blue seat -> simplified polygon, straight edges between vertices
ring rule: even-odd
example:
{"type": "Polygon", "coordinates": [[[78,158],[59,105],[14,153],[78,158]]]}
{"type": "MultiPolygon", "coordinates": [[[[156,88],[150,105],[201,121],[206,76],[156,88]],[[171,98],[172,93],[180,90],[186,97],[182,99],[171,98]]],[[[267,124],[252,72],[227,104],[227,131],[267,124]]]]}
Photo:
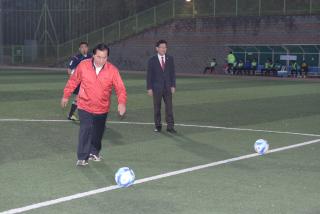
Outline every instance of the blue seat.
{"type": "Polygon", "coordinates": [[[312,66],[314,67],[309,67],[308,76],[315,77],[316,77],[320,76],[320,68],[318,67],[312,66]]]}

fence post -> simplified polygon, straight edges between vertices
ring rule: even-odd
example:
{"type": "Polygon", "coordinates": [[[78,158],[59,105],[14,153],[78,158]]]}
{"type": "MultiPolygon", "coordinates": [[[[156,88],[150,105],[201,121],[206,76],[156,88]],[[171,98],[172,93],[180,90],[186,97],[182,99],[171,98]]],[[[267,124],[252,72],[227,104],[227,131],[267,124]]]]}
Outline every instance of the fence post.
{"type": "Polygon", "coordinates": [[[244,58],[244,63],[246,63],[247,59],[247,51],[245,49],[244,55],[245,53],[244,58]]]}
{"type": "Polygon", "coordinates": [[[57,63],[60,57],[59,54],[59,44],[57,44],[57,61],[56,59],[57,63]]]}
{"type": "Polygon", "coordinates": [[[121,24],[119,20],[118,23],[118,40],[121,40],[121,24]]]}
{"type": "Polygon", "coordinates": [[[283,0],[283,15],[286,15],[286,0],[283,0]]]}
{"type": "Polygon", "coordinates": [[[102,42],[105,43],[105,27],[103,27],[102,30],[102,42]]]}
{"type": "Polygon", "coordinates": [[[14,47],[12,44],[11,49],[11,63],[14,64],[15,62],[15,60],[14,57],[15,59],[14,54],[14,47]]]}
{"type": "Polygon", "coordinates": [[[214,9],[213,7],[213,14],[215,18],[216,15],[216,0],[213,0],[213,5],[214,9]]]}
{"type": "Polygon", "coordinates": [[[74,38],[71,42],[71,47],[72,45],[71,51],[72,49],[72,53],[71,56],[74,52],[74,38]]]}
{"type": "Polygon", "coordinates": [[[312,12],[312,0],[310,0],[309,3],[309,13],[311,16],[312,12]]]}
{"type": "Polygon", "coordinates": [[[154,12],[153,16],[154,14],[153,19],[153,23],[155,27],[157,23],[157,16],[156,11],[156,7],[154,7],[153,12],[154,12]]]}
{"type": "Polygon", "coordinates": [[[174,19],[176,15],[175,8],[175,0],[172,0],[172,13],[174,19]]]}
{"type": "Polygon", "coordinates": [[[137,34],[138,30],[138,16],[139,15],[135,14],[135,31],[137,34]]]}
{"type": "Polygon", "coordinates": [[[4,28],[2,22],[3,24],[3,16],[4,18],[3,14],[2,3],[3,1],[0,0],[0,64],[3,63],[4,55],[4,46],[3,37],[4,33],[3,32],[4,28]]]}
{"type": "Polygon", "coordinates": [[[259,0],[259,10],[258,8],[259,12],[258,11],[259,15],[260,17],[261,15],[261,0],[259,0]]]}
{"type": "Polygon", "coordinates": [[[236,16],[238,16],[238,0],[236,0],[236,16]]]}

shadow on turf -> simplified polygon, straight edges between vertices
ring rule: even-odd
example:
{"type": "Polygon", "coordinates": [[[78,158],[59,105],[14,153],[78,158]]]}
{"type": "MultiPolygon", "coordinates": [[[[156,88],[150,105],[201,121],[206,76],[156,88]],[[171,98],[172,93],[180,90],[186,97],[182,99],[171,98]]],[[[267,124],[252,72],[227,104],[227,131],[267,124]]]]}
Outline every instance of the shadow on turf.
{"type": "MultiPolygon", "coordinates": [[[[221,126],[226,126],[235,127],[267,123],[317,115],[319,115],[319,94],[305,94],[303,95],[295,95],[266,98],[259,98],[244,100],[235,100],[213,103],[207,103],[184,105],[177,105],[174,107],[175,117],[186,123],[194,124],[194,121],[198,121],[202,124],[207,124],[221,126]]],[[[135,110],[135,115],[137,118],[142,117],[148,109],[146,108],[135,110]]]]}
{"type": "Polygon", "coordinates": [[[105,132],[103,138],[103,139],[107,140],[109,144],[114,145],[123,145],[127,144],[123,139],[122,141],[123,136],[120,134],[121,133],[117,131],[113,128],[107,127],[105,128],[105,132]]]}
{"type": "Polygon", "coordinates": [[[212,145],[205,144],[198,141],[195,141],[179,131],[177,134],[171,134],[164,132],[162,133],[166,136],[170,138],[174,141],[178,143],[176,144],[182,149],[189,152],[197,155],[198,156],[207,160],[213,160],[213,158],[217,158],[222,159],[231,157],[231,154],[212,145]]]}
{"type": "MultiPolygon", "coordinates": [[[[205,144],[198,141],[196,141],[192,139],[180,132],[176,133],[178,134],[174,134],[164,133],[164,135],[174,140],[180,148],[184,150],[194,154],[211,162],[214,161],[218,161],[233,158],[235,155],[216,147],[212,145],[205,144]]],[[[255,168],[247,167],[249,166],[245,164],[237,163],[236,169],[237,168],[238,168],[250,170],[256,170],[255,168]]]]}
{"type": "Polygon", "coordinates": [[[102,160],[101,162],[97,162],[89,161],[89,165],[84,167],[78,167],[81,171],[83,175],[87,177],[96,187],[100,187],[106,184],[106,180],[110,182],[110,183],[114,183],[113,173],[111,175],[110,172],[113,172],[113,169],[112,169],[102,160]]]}
{"type": "MultiPolygon", "coordinates": [[[[197,141],[187,136],[190,134],[210,132],[216,132],[221,130],[215,129],[199,129],[193,130],[189,128],[181,127],[180,126],[177,134],[173,134],[169,133],[164,130],[160,133],[153,132],[153,126],[147,126],[147,129],[145,131],[149,132],[154,137],[162,137],[169,138],[177,144],[181,149],[198,156],[210,162],[222,160],[235,157],[235,155],[228,152],[211,144],[211,145],[197,141]]],[[[103,139],[107,141],[109,145],[114,146],[121,146],[126,145],[132,143],[132,141],[128,142],[125,141],[125,137],[114,127],[107,126],[104,134],[103,139]]],[[[98,163],[94,163],[90,164],[90,169],[93,165],[95,170],[97,168],[96,172],[91,169],[89,170],[93,172],[88,174],[88,179],[92,176],[102,175],[107,175],[111,170],[109,166],[102,162],[98,163]]],[[[241,167],[242,169],[255,170],[250,168],[246,165],[241,164],[237,163],[237,167],[241,167]]],[[[106,178],[110,181],[113,181],[113,177],[111,176],[106,178]]],[[[98,182],[100,178],[95,178],[98,182]]],[[[207,140],[212,140],[211,138],[207,140]]]]}

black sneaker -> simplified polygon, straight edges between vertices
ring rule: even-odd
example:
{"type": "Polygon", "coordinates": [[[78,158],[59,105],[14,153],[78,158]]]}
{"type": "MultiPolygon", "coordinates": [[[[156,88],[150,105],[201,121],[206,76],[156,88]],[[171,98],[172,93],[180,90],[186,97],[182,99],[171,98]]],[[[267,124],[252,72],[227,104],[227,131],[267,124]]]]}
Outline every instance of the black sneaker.
{"type": "Polygon", "coordinates": [[[178,132],[173,128],[167,128],[167,132],[175,134],[178,132]]]}

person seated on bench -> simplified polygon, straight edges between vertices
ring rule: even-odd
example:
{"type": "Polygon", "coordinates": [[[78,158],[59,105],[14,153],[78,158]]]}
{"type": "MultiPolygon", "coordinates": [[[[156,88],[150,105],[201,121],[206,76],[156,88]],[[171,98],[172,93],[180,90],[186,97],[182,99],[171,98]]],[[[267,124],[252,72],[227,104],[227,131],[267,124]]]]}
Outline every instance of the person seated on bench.
{"type": "Polygon", "coordinates": [[[255,76],[257,68],[257,62],[256,58],[254,58],[251,63],[251,69],[252,75],[254,75],[255,76]]]}
{"type": "Polygon", "coordinates": [[[293,61],[291,64],[291,77],[297,77],[298,71],[298,65],[296,61],[293,61]]]}
{"type": "Polygon", "coordinates": [[[224,74],[229,74],[229,67],[226,59],[224,64],[223,65],[223,69],[222,67],[224,74]]]}
{"type": "Polygon", "coordinates": [[[282,67],[281,63],[278,61],[276,61],[272,70],[273,76],[278,76],[278,71],[280,71],[282,67]]]}
{"type": "Polygon", "coordinates": [[[239,75],[242,75],[244,70],[244,64],[242,60],[240,59],[236,66],[236,69],[235,69],[237,73],[235,74],[239,75]]]}
{"type": "Polygon", "coordinates": [[[309,71],[308,66],[308,65],[304,59],[301,64],[300,75],[302,78],[306,78],[308,74],[308,69],[309,71]]]}
{"type": "Polygon", "coordinates": [[[261,70],[261,75],[270,76],[271,70],[272,72],[273,64],[271,59],[267,59],[266,63],[265,61],[264,69],[261,70]]]}
{"type": "Polygon", "coordinates": [[[205,67],[204,72],[203,70],[203,74],[206,74],[207,70],[210,70],[211,75],[214,71],[215,73],[215,69],[217,65],[216,59],[214,58],[209,62],[209,66],[205,67]]]}

